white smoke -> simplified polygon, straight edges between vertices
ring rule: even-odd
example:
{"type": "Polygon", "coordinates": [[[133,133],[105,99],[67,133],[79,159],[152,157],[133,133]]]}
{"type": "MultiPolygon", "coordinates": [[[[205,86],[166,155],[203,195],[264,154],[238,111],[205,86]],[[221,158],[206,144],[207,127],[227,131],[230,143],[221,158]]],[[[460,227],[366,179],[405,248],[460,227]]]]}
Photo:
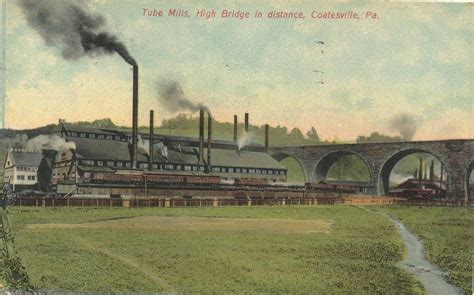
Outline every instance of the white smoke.
{"type": "Polygon", "coordinates": [[[76,146],[74,142],[66,142],[65,139],[57,135],[39,135],[27,141],[26,146],[27,150],[35,150],[50,149],[58,151],[75,150],[76,146]]]}
{"type": "MultiPolygon", "coordinates": [[[[149,144],[149,140],[145,139],[139,135],[138,134],[137,147],[138,151],[139,151],[149,156],[150,154],[149,144]]],[[[161,142],[153,144],[154,148],[158,148],[160,151],[162,156],[166,158],[168,157],[168,151],[167,146],[166,146],[161,142]]],[[[131,138],[130,137],[129,141],[130,145],[132,142],[131,138]]]]}
{"type": "Polygon", "coordinates": [[[240,150],[254,141],[256,136],[255,135],[253,132],[250,132],[244,131],[239,137],[237,141],[239,151],[240,150]]]}
{"type": "Polygon", "coordinates": [[[157,144],[156,143],[156,147],[160,149],[161,153],[162,156],[166,158],[168,158],[168,151],[167,146],[166,146],[161,142],[157,144]]]}
{"type": "Polygon", "coordinates": [[[391,173],[389,180],[392,183],[400,184],[410,179],[414,179],[414,177],[413,175],[405,174],[391,173]]]}
{"type": "Polygon", "coordinates": [[[137,145],[137,149],[143,152],[147,155],[149,155],[150,150],[149,149],[149,140],[143,139],[139,134],[138,136],[137,145]]]}

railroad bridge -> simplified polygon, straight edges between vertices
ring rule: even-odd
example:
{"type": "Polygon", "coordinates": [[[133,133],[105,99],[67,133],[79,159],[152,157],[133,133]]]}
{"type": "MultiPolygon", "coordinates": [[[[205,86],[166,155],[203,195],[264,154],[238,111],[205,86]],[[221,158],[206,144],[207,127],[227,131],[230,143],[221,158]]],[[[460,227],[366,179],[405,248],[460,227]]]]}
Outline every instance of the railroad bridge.
{"type": "Polygon", "coordinates": [[[316,145],[274,147],[269,148],[269,153],[276,159],[280,161],[291,156],[299,162],[304,172],[306,181],[317,182],[325,179],[329,169],[340,157],[348,155],[355,155],[365,162],[369,171],[374,191],[379,195],[388,195],[390,173],[398,161],[411,154],[422,152],[431,154],[441,162],[444,170],[447,175],[447,189],[448,195],[468,200],[469,192],[469,180],[474,164],[474,138],[464,140],[422,141],[348,144],[316,145]]]}

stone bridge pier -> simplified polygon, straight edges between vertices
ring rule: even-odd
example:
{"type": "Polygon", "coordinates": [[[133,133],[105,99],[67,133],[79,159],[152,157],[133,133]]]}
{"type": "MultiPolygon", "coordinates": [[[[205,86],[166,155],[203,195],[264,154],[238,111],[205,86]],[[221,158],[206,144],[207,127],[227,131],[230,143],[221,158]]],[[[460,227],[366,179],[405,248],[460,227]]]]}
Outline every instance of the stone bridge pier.
{"type": "Polygon", "coordinates": [[[291,156],[298,161],[303,169],[306,182],[317,182],[324,180],[330,167],[342,156],[351,155],[356,155],[365,163],[369,171],[374,192],[381,196],[389,193],[389,180],[390,174],[395,165],[403,158],[411,154],[422,152],[431,154],[440,161],[447,176],[445,184],[449,196],[465,200],[469,200],[469,178],[474,165],[474,140],[446,140],[442,141],[429,141],[395,142],[352,144],[318,145],[276,147],[270,148],[269,153],[279,161],[291,156]]]}

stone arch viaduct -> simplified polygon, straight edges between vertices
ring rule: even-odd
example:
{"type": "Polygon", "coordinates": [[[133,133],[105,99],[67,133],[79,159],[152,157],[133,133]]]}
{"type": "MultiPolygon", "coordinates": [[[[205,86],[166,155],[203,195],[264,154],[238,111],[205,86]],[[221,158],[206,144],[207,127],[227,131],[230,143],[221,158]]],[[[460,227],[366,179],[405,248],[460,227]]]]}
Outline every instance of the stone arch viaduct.
{"type": "Polygon", "coordinates": [[[377,195],[383,195],[388,193],[389,176],[392,169],[398,161],[408,155],[419,152],[430,153],[441,162],[448,176],[447,183],[448,195],[467,200],[469,195],[469,178],[474,165],[474,139],[460,140],[424,141],[371,143],[353,144],[315,145],[277,147],[270,147],[269,152],[274,158],[280,161],[288,157],[293,157],[299,162],[303,169],[306,181],[315,182],[325,179],[327,173],[332,164],[343,155],[355,154],[365,162],[371,175],[371,183],[377,195]]]}

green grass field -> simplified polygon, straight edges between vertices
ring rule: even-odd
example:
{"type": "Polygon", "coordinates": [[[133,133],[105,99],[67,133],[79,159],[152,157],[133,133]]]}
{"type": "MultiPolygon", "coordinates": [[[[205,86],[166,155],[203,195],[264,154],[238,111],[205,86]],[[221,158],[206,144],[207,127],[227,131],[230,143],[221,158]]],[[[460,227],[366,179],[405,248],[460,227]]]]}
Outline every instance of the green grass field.
{"type": "Polygon", "coordinates": [[[130,292],[152,292],[165,291],[178,293],[301,294],[329,294],[339,293],[362,294],[372,293],[397,294],[415,294],[423,292],[415,278],[397,266],[404,252],[404,248],[395,228],[390,221],[378,215],[350,206],[306,206],[274,207],[169,208],[132,209],[40,208],[11,208],[9,214],[15,237],[15,246],[36,288],[61,291],[130,292]]]}
{"type": "Polygon", "coordinates": [[[393,206],[380,208],[383,211],[390,214],[402,222],[413,232],[420,237],[423,241],[427,257],[430,261],[442,269],[449,272],[448,278],[450,282],[463,289],[466,294],[472,294],[472,286],[473,276],[472,269],[474,237],[474,208],[425,207],[397,207],[393,206]]]}

